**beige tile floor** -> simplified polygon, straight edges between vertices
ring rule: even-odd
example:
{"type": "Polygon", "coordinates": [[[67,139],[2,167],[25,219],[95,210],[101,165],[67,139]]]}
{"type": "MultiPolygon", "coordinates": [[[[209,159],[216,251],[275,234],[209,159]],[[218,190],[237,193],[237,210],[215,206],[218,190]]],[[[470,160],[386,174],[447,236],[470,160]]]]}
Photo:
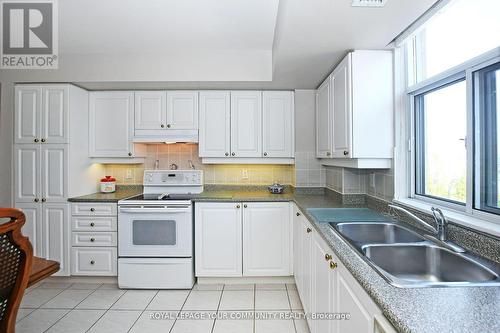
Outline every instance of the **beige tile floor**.
{"type": "Polygon", "coordinates": [[[222,285],[195,285],[192,290],[121,290],[113,283],[73,283],[58,280],[54,282],[41,282],[26,291],[18,315],[16,329],[16,333],[40,333],[44,332],[79,333],[129,333],[185,333],[310,333],[304,319],[283,319],[255,318],[257,314],[302,312],[302,307],[295,284],[258,284],[222,285]]]}

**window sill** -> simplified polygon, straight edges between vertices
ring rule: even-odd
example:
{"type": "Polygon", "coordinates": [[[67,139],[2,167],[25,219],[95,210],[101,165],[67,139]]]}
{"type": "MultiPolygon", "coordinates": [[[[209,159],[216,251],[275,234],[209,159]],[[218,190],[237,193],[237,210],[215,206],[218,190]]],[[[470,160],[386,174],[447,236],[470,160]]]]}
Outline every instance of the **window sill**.
{"type": "Polygon", "coordinates": [[[498,237],[500,237],[500,224],[470,215],[463,212],[459,212],[446,207],[428,203],[420,200],[409,198],[405,198],[403,199],[394,199],[394,202],[407,207],[411,208],[430,214],[431,211],[431,207],[438,207],[442,209],[446,217],[450,222],[484,233],[498,237]]]}

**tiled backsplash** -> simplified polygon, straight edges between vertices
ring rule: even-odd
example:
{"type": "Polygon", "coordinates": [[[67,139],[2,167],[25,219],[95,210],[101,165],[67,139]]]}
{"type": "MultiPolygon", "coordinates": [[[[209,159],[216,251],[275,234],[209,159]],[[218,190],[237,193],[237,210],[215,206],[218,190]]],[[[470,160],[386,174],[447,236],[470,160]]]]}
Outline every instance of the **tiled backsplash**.
{"type": "Polygon", "coordinates": [[[147,148],[147,156],[144,164],[129,165],[117,164],[112,164],[106,165],[106,174],[115,176],[118,184],[142,184],[144,169],[154,169],[156,160],[159,160],[159,169],[169,169],[171,164],[176,164],[179,169],[189,169],[189,161],[190,159],[196,168],[204,170],[205,184],[217,184],[240,185],[250,184],[255,185],[268,185],[274,182],[290,185],[295,185],[295,174],[293,165],[212,165],[202,164],[201,160],[198,156],[198,145],[194,144],[150,144],[147,148]],[[126,177],[128,172],[130,177],[126,177]]]}
{"type": "Polygon", "coordinates": [[[368,194],[386,200],[392,200],[394,193],[393,187],[394,182],[392,169],[382,170],[364,170],[336,167],[323,167],[315,156],[315,152],[305,151],[295,153],[295,165],[212,165],[202,164],[198,154],[198,144],[150,144],[147,148],[147,156],[144,164],[127,165],[119,164],[112,164],[106,165],[106,174],[115,176],[118,184],[142,184],[144,169],[154,169],[156,160],[159,160],[159,169],[169,169],[171,164],[176,164],[179,169],[188,169],[190,159],[196,168],[204,170],[205,184],[244,185],[268,185],[274,182],[301,187],[327,187],[341,194],[368,194]]]}
{"type": "Polygon", "coordinates": [[[325,167],[326,171],[326,179],[325,186],[337,192],[344,194],[368,194],[384,200],[391,201],[394,195],[393,174],[392,169],[374,170],[370,170],[354,169],[338,167],[325,167]]]}
{"type": "Polygon", "coordinates": [[[295,168],[296,180],[295,185],[298,187],[321,187],[325,186],[326,172],[325,168],[320,164],[319,159],[316,158],[316,153],[313,151],[303,151],[301,152],[295,152],[295,168]]]}

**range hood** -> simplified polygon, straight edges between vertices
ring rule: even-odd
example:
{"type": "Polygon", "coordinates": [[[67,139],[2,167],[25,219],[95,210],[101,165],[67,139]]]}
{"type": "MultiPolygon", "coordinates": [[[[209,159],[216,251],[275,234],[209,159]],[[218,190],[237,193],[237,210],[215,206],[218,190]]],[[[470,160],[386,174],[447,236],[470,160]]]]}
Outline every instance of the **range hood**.
{"type": "Polygon", "coordinates": [[[133,142],[138,143],[166,143],[164,142],[173,143],[198,143],[198,130],[188,130],[174,129],[165,131],[166,130],[136,130],[133,138],[133,142]]]}

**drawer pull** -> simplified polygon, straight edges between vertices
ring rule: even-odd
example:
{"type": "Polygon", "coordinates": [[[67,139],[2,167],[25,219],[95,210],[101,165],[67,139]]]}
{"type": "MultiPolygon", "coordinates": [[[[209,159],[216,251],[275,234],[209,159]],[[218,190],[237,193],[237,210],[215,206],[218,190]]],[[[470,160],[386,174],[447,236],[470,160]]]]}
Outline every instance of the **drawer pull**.
{"type": "Polygon", "coordinates": [[[325,260],[328,261],[332,259],[332,256],[329,254],[325,254],[325,260]]]}
{"type": "Polygon", "coordinates": [[[93,212],[95,211],[95,208],[90,208],[90,211],[93,212]]]}
{"type": "Polygon", "coordinates": [[[329,267],[330,265],[330,269],[334,269],[338,267],[338,265],[336,263],[332,262],[330,262],[329,267]]]}
{"type": "Polygon", "coordinates": [[[90,224],[91,227],[94,227],[95,225],[94,221],[93,223],[92,221],[90,224]]]}
{"type": "Polygon", "coordinates": [[[93,261],[92,259],[90,262],[91,265],[94,265],[95,263],[94,259],[93,261]]]}
{"type": "Polygon", "coordinates": [[[312,229],[311,228],[307,228],[306,231],[307,233],[311,233],[312,231],[312,229]]]}
{"type": "Polygon", "coordinates": [[[93,238],[90,238],[91,243],[92,242],[95,242],[95,238],[91,237],[93,238]]]}
{"type": "Polygon", "coordinates": [[[296,216],[300,216],[301,215],[298,211],[296,214],[296,216]]]}

